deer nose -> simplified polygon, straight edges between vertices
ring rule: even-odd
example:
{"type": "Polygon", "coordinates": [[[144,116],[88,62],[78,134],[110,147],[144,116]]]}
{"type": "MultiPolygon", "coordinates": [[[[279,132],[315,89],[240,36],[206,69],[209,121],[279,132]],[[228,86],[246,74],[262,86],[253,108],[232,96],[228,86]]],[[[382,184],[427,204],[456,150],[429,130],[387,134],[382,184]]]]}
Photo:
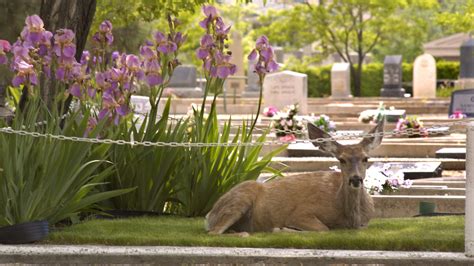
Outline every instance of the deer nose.
{"type": "Polygon", "coordinates": [[[353,187],[357,188],[363,183],[363,179],[359,176],[354,176],[350,177],[349,181],[349,185],[353,186],[353,187]]]}

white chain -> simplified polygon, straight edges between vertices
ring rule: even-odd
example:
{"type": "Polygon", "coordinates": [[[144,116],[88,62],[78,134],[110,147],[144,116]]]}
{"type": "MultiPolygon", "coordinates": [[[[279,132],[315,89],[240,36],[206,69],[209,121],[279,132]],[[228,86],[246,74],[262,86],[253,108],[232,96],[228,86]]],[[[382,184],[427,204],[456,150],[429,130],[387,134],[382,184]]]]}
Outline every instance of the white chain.
{"type": "MultiPolygon", "coordinates": [[[[48,138],[65,141],[86,142],[86,143],[103,144],[130,145],[135,146],[158,147],[231,147],[244,146],[246,147],[257,146],[285,145],[291,142],[281,141],[249,142],[223,143],[200,143],[162,142],[156,142],[144,141],[144,142],[120,140],[104,139],[56,135],[48,133],[31,132],[24,130],[16,130],[9,127],[0,128],[0,133],[13,134],[24,136],[29,136],[37,138],[48,138]]],[[[400,132],[398,131],[390,131],[374,133],[356,134],[345,134],[341,136],[327,138],[307,139],[295,140],[290,143],[320,143],[328,141],[355,139],[366,137],[383,136],[408,136],[424,134],[433,135],[437,135],[441,132],[431,131],[428,129],[434,129],[456,125],[466,125],[467,121],[459,121],[443,124],[435,125],[430,128],[425,128],[424,131],[409,129],[400,132]]],[[[449,129],[447,133],[460,132],[464,132],[465,130],[459,130],[449,129]]]]}

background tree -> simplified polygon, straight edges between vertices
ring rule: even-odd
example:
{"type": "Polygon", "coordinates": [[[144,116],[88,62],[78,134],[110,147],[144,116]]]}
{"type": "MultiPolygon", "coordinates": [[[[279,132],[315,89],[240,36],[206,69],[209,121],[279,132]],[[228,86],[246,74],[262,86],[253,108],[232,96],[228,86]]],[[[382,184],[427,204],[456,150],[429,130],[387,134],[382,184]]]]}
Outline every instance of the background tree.
{"type": "Polygon", "coordinates": [[[474,2],[470,1],[460,0],[444,0],[441,5],[441,11],[436,18],[436,22],[440,24],[444,31],[451,34],[455,33],[464,32],[472,34],[472,32],[474,29],[474,2]]]}
{"type": "Polygon", "coordinates": [[[307,5],[312,11],[312,22],[322,42],[327,45],[329,49],[334,51],[346,62],[350,63],[351,75],[354,87],[354,95],[359,97],[361,93],[362,71],[362,64],[367,55],[384,37],[390,33],[388,25],[395,25],[399,22],[393,15],[397,9],[403,8],[403,1],[397,0],[390,1],[378,0],[336,0],[329,4],[316,6],[307,5]],[[355,61],[351,56],[351,52],[356,52],[356,56],[355,61]]]}

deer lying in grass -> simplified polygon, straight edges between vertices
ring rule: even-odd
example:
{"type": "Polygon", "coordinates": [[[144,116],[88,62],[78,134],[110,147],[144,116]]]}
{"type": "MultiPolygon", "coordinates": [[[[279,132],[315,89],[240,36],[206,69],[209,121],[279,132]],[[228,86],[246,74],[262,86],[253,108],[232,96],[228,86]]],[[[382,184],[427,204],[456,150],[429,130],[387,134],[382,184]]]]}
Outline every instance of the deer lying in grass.
{"type": "MultiPolygon", "coordinates": [[[[368,162],[368,152],[379,145],[382,140],[382,136],[365,137],[359,144],[345,145],[332,141],[320,142],[313,142],[314,146],[318,146],[323,150],[332,154],[339,160],[341,172],[329,171],[313,172],[315,173],[287,177],[265,183],[259,183],[255,181],[246,181],[238,185],[222,196],[215,204],[206,217],[206,226],[210,234],[221,234],[231,232],[267,232],[283,230],[312,231],[323,231],[336,228],[350,228],[357,229],[366,226],[373,215],[374,209],[373,201],[364,188],[363,184],[368,162]]],[[[310,139],[325,138],[330,137],[327,133],[308,123],[310,139]]],[[[383,120],[368,133],[377,133],[383,131],[383,120]]]]}

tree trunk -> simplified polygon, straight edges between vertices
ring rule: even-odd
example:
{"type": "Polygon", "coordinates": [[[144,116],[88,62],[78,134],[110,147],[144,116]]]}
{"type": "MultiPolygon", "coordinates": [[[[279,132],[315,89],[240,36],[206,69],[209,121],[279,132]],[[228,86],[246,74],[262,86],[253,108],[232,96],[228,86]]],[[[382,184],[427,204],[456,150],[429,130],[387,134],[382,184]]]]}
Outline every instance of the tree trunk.
{"type": "MultiPolygon", "coordinates": [[[[63,28],[70,29],[75,32],[76,50],[76,58],[79,62],[86,43],[88,34],[95,14],[97,1],[95,0],[41,0],[40,17],[44,20],[45,28],[54,34],[56,30],[63,28]]],[[[54,97],[58,91],[57,84],[55,84],[54,79],[51,79],[47,82],[43,82],[41,89],[41,94],[44,101],[50,106],[54,97]]]]}

